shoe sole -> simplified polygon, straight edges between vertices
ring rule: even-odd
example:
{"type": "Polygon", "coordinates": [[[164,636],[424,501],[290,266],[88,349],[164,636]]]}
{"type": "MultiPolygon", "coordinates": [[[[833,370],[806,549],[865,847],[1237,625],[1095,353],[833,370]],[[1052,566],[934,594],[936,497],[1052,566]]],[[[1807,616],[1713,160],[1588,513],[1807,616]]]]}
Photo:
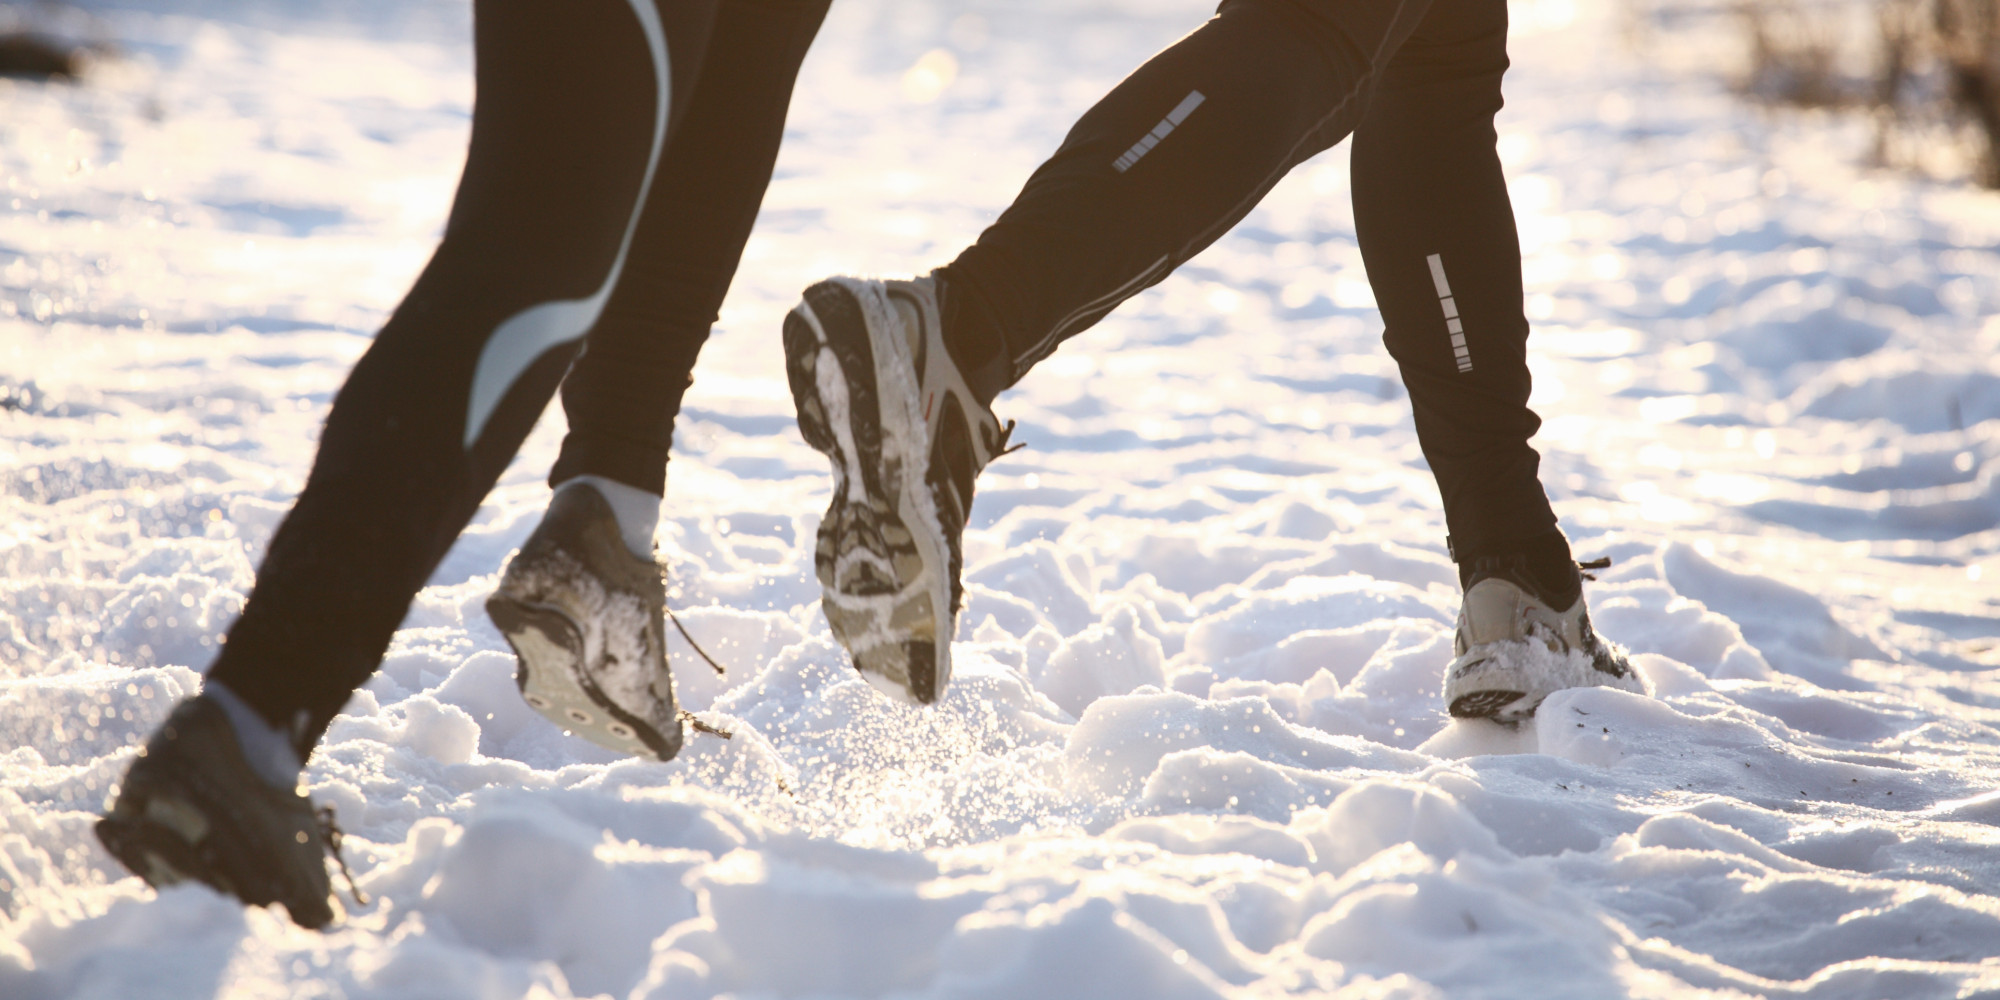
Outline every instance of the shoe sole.
{"type": "Polygon", "coordinates": [[[1527,696],[1525,692],[1506,690],[1485,690],[1461,696],[1451,702],[1448,709],[1451,716],[1464,719],[1490,719],[1496,721],[1514,721],[1532,714],[1536,706],[1528,706],[1524,709],[1518,708],[1502,717],[1502,712],[1527,696]]]}
{"type": "Polygon", "coordinates": [[[198,800],[211,798],[192,788],[155,788],[141,796],[121,795],[111,814],[97,821],[93,830],[105,849],[155,889],[196,881],[255,906],[283,903],[294,922],[309,929],[321,929],[333,921],[335,914],[326,894],[314,897],[314,889],[287,885],[282,875],[251,869],[246,862],[259,856],[259,850],[244,839],[234,824],[218,821],[198,800]]]}
{"type": "Polygon", "coordinates": [[[933,704],[949,679],[949,609],[948,550],[923,473],[929,454],[920,439],[925,425],[914,384],[916,369],[899,337],[885,328],[892,307],[881,287],[836,280],[813,285],[786,319],[783,331],[787,373],[803,438],[834,464],[836,487],[819,531],[815,562],[823,593],[822,609],[832,631],[870,683],[894,697],[919,704],[933,704]],[[863,551],[874,573],[846,581],[856,593],[839,590],[841,561],[863,551]]]}
{"type": "Polygon", "coordinates": [[[1545,662],[1542,675],[1524,677],[1518,668],[1510,671],[1504,661],[1496,662],[1487,654],[1471,660],[1461,657],[1447,666],[1448,685],[1464,684],[1463,677],[1489,672],[1503,675],[1484,679],[1487,687],[1473,680],[1476,689],[1452,696],[1447,712],[1455,718],[1487,719],[1512,725],[1534,717],[1542,701],[1557,691],[1585,687],[1606,687],[1643,694],[1645,690],[1621,655],[1602,647],[1583,655],[1550,652],[1550,657],[1561,657],[1560,666],[1545,662]],[[1528,692],[1507,684],[1527,680],[1528,692]]]}
{"type": "Polygon", "coordinates": [[[516,685],[529,707],[569,733],[616,752],[671,761],[678,751],[680,740],[670,740],[652,726],[611,702],[582,669],[586,648],[581,625],[560,608],[497,594],[486,601],[486,612],[517,655],[516,685]]]}

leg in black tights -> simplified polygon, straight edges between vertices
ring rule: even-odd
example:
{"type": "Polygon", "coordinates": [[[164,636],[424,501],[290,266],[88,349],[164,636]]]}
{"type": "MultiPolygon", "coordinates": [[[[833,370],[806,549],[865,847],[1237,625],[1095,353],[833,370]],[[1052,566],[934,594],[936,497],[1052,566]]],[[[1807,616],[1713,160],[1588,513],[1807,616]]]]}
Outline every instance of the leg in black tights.
{"type": "Polygon", "coordinates": [[[990,398],[1055,348],[1204,248],[1236,222],[1292,167],[1355,132],[1354,196],[1364,259],[1384,315],[1388,345],[1406,375],[1422,444],[1440,481],[1455,549],[1476,554],[1525,544],[1566,550],[1536,476],[1538,456],[1526,443],[1539,424],[1526,405],[1529,390],[1517,236],[1493,141],[1505,62],[1505,0],[1228,0],[1208,23],[1150,60],[1086,113],[1009,209],[942,273],[948,337],[975,390],[990,398]]]}
{"type": "MultiPolygon", "coordinates": [[[[1494,116],[1501,108],[1501,77],[1507,68],[1505,4],[1440,1],[1385,68],[1352,147],[1353,204],[1363,259],[1385,323],[1385,343],[1398,364],[1412,400],[1420,442],[1439,484],[1457,560],[1542,548],[1561,537],[1538,478],[1539,456],[1527,443],[1541,422],[1526,404],[1530,393],[1520,257],[1513,213],[1495,146],[1494,116]]],[[[1556,559],[1568,572],[1566,544],[1556,559]]]]}
{"type": "Polygon", "coordinates": [[[675,420],[692,368],[729,287],[774,166],[798,69],[831,0],[720,0],[706,59],[670,142],[636,234],[623,278],[560,389],[570,429],[549,478],[552,486],[579,475],[597,475],[660,495],[675,420]]]}
{"type": "Polygon", "coordinates": [[[479,2],[475,9],[477,92],[470,152],[443,241],[419,280],[358,364],[334,403],[306,489],[274,538],[252,594],[210,674],[273,723],[294,731],[302,758],[355,688],[370,677],[408,605],[532,428],[587,336],[602,360],[652,352],[666,377],[620,385],[585,374],[611,405],[639,413],[620,422],[578,395],[583,439],[564,453],[574,470],[657,484],[673,411],[768,178],[789,86],[825,2],[771,5],[788,13],[768,50],[756,26],[764,4],[745,3],[718,17],[714,2],[579,0],[561,4],[479,2]],[[727,104],[734,87],[753,88],[757,118],[740,120],[751,137],[741,149],[702,94],[727,104]],[[589,445],[590,429],[651,422],[635,446],[589,445]],[[698,184],[720,172],[734,182],[709,191],[677,186],[698,184]],[[754,59],[709,44],[715,39],[757,49],[754,59]],[[714,145],[680,144],[689,128],[714,145]],[[704,154],[722,157],[722,168],[696,162],[704,154]]]}

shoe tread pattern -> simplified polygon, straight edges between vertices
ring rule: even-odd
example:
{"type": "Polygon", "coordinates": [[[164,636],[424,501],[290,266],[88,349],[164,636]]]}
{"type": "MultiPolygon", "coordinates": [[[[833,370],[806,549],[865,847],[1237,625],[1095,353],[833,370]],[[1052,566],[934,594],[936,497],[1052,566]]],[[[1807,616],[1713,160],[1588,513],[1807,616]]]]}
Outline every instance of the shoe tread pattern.
{"type": "Polygon", "coordinates": [[[496,593],[486,601],[487,613],[517,656],[516,684],[531,708],[566,731],[617,752],[672,760],[685,739],[664,650],[664,586],[657,566],[625,551],[608,504],[593,489],[560,490],[541,523],[510,562],[496,593]],[[595,663],[585,635],[587,608],[575,592],[589,574],[597,587],[636,599],[648,613],[641,634],[617,646],[645,661],[633,666],[651,681],[632,696],[647,702],[637,711],[620,703],[597,680],[611,665],[613,643],[600,641],[595,663]]]}
{"type": "Polygon", "coordinates": [[[559,608],[514,600],[496,594],[486,605],[487,614],[517,655],[516,686],[532,709],[560,728],[607,749],[667,761],[677,756],[682,733],[663,733],[643,719],[616,704],[584,672],[575,668],[587,654],[579,625],[559,608]]]}
{"type": "Polygon", "coordinates": [[[816,537],[815,564],[817,578],[828,595],[822,606],[831,629],[861,670],[922,705],[933,702],[939,693],[939,644],[949,641],[949,617],[933,606],[923,557],[913,533],[924,528],[906,521],[902,501],[904,469],[900,458],[885,448],[881,400],[866,309],[846,282],[826,280],[806,290],[801,305],[786,317],[783,331],[788,381],[795,403],[801,433],[809,445],[827,456],[833,468],[833,493],[816,537]],[[843,398],[828,398],[829,388],[843,398]]]}

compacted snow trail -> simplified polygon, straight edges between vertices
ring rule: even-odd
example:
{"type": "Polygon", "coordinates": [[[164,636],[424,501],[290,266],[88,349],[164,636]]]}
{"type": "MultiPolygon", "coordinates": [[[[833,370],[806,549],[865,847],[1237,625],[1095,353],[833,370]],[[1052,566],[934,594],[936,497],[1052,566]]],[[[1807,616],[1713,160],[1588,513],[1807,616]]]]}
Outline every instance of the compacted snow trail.
{"type": "Polygon", "coordinates": [[[1556,695],[1520,730],[1447,722],[1438,700],[1458,595],[1437,503],[1359,265],[1341,151],[1305,165],[1216,247],[1046,362],[998,407],[1028,446],[984,474],[967,541],[968,603],[951,694],[927,712],[889,704],[848,668],[819,615],[810,552],[829,477],[793,429],[777,324],[803,285],[835,271],[905,272],[936,265],[977,233],[1083,108],[1130,67],[1206,15],[1202,3],[841,1],[806,69],[778,177],[681,423],[661,544],[681,620],[730,670],[718,679],[675,638],[683,700],[734,739],[695,736],[672,765],[615,759],[558,732],[518,702],[505,645],[478,609],[540,510],[562,418],[553,410],[415,605],[379,676],[336,722],[306,778],[339,812],[363,903],[323,935],[192,886],[155,895],[98,848],[88,828],[143,737],[198,681],[305,469],[331,393],[430,250],[461,160],[472,90],[464,3],[212,5],[131,0],[72,23],[121,46],[80,86],[0,80],[0,997],[1241,997],[2000,996],[2000,196],[1857,169],[1860,125],[1745,109],[1685,60],[1719,28],[1556,0],[1518,3],[1504,145],[1525,247],[1546,480],[1580,555],[1615,560],[1587,589],[1601,630],[1635,651],[1652,697],[1589,689],[1556,695]]]}

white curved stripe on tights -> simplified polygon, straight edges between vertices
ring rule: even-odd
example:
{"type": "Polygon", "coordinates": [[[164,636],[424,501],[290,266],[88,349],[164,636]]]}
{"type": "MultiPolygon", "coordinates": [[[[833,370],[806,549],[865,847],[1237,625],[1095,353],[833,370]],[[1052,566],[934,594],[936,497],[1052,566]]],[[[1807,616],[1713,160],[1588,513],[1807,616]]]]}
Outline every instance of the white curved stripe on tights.
{"type": "Polygon", "coordinates": [[[671,106],[669,56],[663,27],[650,0],[628,0],[640,23],[652,56],[658,82],[655,130],[649,160],[621,244],[601,288],[587,298],[545,302],[530,307],[506,319],[488,336],[475,368],[467,412],[464,446],[470,450],[504,395],[523,372],[547,350],[583,337],[596,321],[618,281],[661,155],[671,106]]]}

